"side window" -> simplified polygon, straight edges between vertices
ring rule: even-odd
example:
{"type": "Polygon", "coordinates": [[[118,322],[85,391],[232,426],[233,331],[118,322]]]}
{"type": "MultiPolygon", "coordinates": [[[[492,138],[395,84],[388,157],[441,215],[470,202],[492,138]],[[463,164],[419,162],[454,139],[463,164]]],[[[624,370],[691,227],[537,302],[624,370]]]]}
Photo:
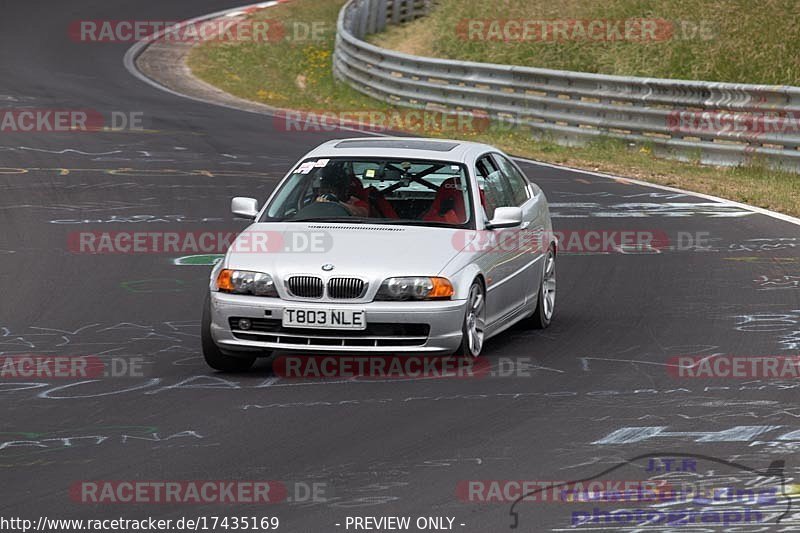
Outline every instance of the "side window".
{"type": "Polygon", "coordinates": [[[526,179],[508,159],[499,154],[492,154],[502,173],[508,181],[513,201],[515,206],[520,206],[528,200],[529,194],[527,187],[528,183],[526,179]]]}
{"type": "Polygon", "coordinates": [[[484,206],[487,218],[491,219],[494,215],[494,210],[498,207],[502,207],[515,206],[509,184],[500,171],[489,156],[485,156],[476,162],[476,166],[479,186],[485,199],[484,206]]]}

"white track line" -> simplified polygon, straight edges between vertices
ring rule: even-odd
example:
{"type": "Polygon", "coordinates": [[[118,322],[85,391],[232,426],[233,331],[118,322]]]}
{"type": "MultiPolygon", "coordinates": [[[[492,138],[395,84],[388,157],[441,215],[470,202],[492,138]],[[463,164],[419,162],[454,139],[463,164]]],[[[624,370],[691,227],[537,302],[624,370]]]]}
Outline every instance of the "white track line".
{"type": "MultiPolygon", "coordinates": [[[[235,106],[180,93],[162,85],[141,73],[136,67],[135,62],[138,57],[151,42],[170,30],[210,19],[230,16],[234,13],[241,13],[250,8],[265,8],[280,4],[278,2],[262,2],[216,12],[184,21],[145,40],[137,41],[124,55],[123,62],[126,69],[135,77],[153,87],[179,97],[235,110],[274,117],[278,116],[275,111],[243,109],[235,106]]],[[[800,219],[788,215],[714,196],[672,187],[655,184],[623,176],[619,176],[569,167],[518,157],[512,157],[517,161],[579,173],[607,179],[617,180],[621,179],[636,185],[691,195],[697,197],[736,207],[800,226],[800,219]]],[[[391,136],[383,133],[365,131],[344,126],[338,126],[341,130],[382,137],[391,136]]]]}

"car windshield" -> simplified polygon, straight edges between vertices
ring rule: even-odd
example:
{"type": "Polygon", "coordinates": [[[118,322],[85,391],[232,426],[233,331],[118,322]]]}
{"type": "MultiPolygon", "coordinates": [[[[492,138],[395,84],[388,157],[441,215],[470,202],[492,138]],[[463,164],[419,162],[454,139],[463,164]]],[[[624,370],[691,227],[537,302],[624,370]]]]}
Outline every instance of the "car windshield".
{"type": "Polygon", "coordinates": [[[426,160],[323,158],[305,160],[297,166],[275,195],[261,218],[261,222],[298,222],[307,221],[465,227],[471,223],[471,206],[466,169],[462,164],[426,160]]]}

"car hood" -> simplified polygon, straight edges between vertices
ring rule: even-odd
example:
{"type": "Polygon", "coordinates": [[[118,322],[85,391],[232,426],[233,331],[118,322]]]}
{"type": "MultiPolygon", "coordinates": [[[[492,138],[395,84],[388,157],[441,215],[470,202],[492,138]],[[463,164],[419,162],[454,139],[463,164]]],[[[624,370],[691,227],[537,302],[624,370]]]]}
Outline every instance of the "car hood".
{"type": "Polygon", "coordinates": [[[226,268],[266,272],[284,279],[288,275],[297,274],[358,276],[364,278],[382,278],[390,276],[438,275],[459,252],[465,230],[434,227],[359,224],[293,223],[258,223],[252,225],[239,235],[227,254],[226,268]],[[333,266],[332,270],[325,272],[322,265],[333,266]]]}

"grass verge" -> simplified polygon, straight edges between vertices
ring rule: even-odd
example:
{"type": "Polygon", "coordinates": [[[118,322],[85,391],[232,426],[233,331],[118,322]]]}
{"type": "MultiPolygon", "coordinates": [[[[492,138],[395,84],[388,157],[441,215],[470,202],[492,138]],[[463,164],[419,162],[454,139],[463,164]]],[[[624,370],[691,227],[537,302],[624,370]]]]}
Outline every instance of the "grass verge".
{"type": "Polygon", "coordinates": [[[800,10],[793,0],[763,0],[756,5],[748,0],[657,0],[609,0],[597,1],[575,0],[507,0],[496,2],[488,9],[486,0],[439,0],[436,9],[428,16],[405,26],[395,26],[370,40],[382,46],[427,56],[619,75],[800,86],[800,10]],[[525,21],[529,25],[527,33],[518,32],[506,21],[525,21]],[[624,21],[632,21],[626,36],[624,21]]]}
{"type": "MultiPolygon", "coordinates": [[[[402,112],[402,108],[396,108],[368,97],[333,79],[331,64],[336,17],[345,0],[298,0],[257,12],[252,15],[255,20],[282,21],[288,37],[272,43],[238,42],[209,42],[194,48],[189,57],[189,65],[196,76],[236,96],[278,107],[321,112],[351,112],[355,111],[402,112]],[[316,39],[301,39],[313,23],[317,27],[316,39]]],[[[493,126],[484,131],[465,131],[461,128],[448,127],[446,121],[436,121],[441,126],[413,132],[431,137],[451,137],[493,144],[514,155],[578,168],[615,174],[714,195],[800,217],[800,176],[755,165],[731,168],[717,168],[656,158],[647,147],[633,149],[618,141],[600,140],[579,148],[561,146],[551,142],[532,140],[528,132],[493,126]]]]}

